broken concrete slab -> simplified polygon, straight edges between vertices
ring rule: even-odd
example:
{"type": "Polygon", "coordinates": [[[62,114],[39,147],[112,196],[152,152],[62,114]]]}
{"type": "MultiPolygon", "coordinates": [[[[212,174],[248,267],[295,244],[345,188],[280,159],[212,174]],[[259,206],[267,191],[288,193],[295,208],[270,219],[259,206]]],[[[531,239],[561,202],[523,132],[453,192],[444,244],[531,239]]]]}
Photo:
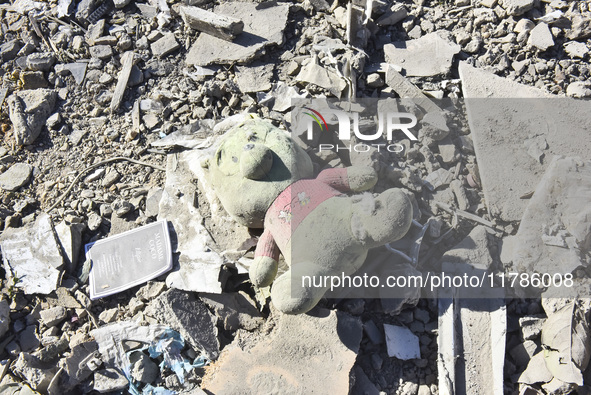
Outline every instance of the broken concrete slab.
{"type": "Polygon", "coordinates": [[[224,3],[214,8],[214,13],[243,20],[244,26],[243,32],[232,42],[207,35],[200,35],[192,46],[186,58],[187,65],[205,66],[214,63],[226,64],[239,63],[245,63],[255,58],[265,46],[275,44],[280,45],[283,41],[283,34],[287,21],[289,5],[284,4],[261,8],[255,3],[237,1],[224,3]]]}
{"type": "Polygon", "coordinates": [[[61,306],[57,306],[52,308],[41,310],[39,313],[42,321],[45,326],[49,328],[55,326],[63,321],[67,316],[67,310],[61,306]]]}
{"type": "Polygon", "coordinates": [[[233,332],[241,328],[251,331],[255,329],[262,324],[263,319],[254,302],[248,295],[243,292],[237,292],[233,293],[211,294],[200,294],[200,299],[213,310],[223,323],[224,329],[233,332]]]}
{"type": "Polygon", "coordinates": [[[390,87],[402,98],[412,98],[416,103],[418,105],[428,112],[441,112],[441,109],[432,101],[418,88],[396,70],[394,66],[388,64],[386,71],[386,84],[390,87]]]}
{"type": "Polygon", "coordinates": [[[180,44],[177,41],[173,33],[165,33],[162,38],[151,44],[151,50],[153,55],[159,58],[162,58],[170,54],[180,48],[180,44]]]}
{"type": "Polygon", "coordinates": [[[13,370],[15,374],[21,377],[29,383],[34,390],[41,392],[45,392],[57,370],[57,367],[41,362],[37,357],[25,352],[21,352],[15,364],[13,370]]]}
{"type": "Polygon", "coordinates": [[[520,221],[528,201],[522,197],[534,191],[553,155],[579,156],[584,159],[591,160],[591,142],[583,137],[591,127],[589,102],[567,98],[554,97],[538,89],[522,85],[475,68],[462,61],[459,67],[469,123],[473,139],[486,204],[492,216],[498,216],[505,221],[520,221]],[[524,145],[524,138],[540,136],[546,140],[548,146],[541,163],[527,153],[528,147],[524,145]]]}
{"type": "Polygon", "coordinates": [[[207,368],[202,387],[205,391],[213,393],[234,393],[249,394],[274,393],[288,394],[292,393],[305,394],[316,393],[320,382],[323,388],[330,388],[330,393],[349,393],[350,372],[353,367],[362,336],[361,323],[359,319],[335,310],[316,309],[306,315],[280,315],[276,326],[270,334],[252,340],[254,346],[247,350],[240,347],[242,340],[237,338],[231,345],[225,348],[218,362],[207,368]]]}
{"type": "Polygon", "coordinates": [[[9,116],[14,128],[14,132],[15,140],[18,145],[30,145],[37,139],[47,119],[53,112],[56,102],[56,95],[55,91],[47,89],[35,89],[16,92],[8,98],[9,110],[9,116]]]}
{"type": "Polygon", "coordinates": [[[216,317],[211,314],[203,302],[195,297],[194,294],[176,289],[171,289],[154,300],[145,310],[146,315],[154,317],[159,322],[166,325],[180,333],[186,341],[188,341],[194,349],[203,352],[208,359],[213,360],[218,358],[220,346],[217,338],[216,317]]]}
{"type": "Polygon", "coordinates": [[[390,64],[404,68],[406,76],[432,76],[449,73],[454,55],[460,52],[461,47],[453,42],[445,32],[438,31],[427,34],[415,40],[394,42],[391,44],[384,45],[384,51],[385,61],[390,64]]]}
{"type": "Polygon", "coordinates": [[[311,59],[304,65],[303,65],[298,75],[295,77],[297,81],[307,83],[312,83],[321,87],[331,92],[335,97],[340,98],[344,90],[347,88],[348,84],[344,78],[336,72],[328,68],[322,66],[316,63],[315,59],[311,59]]]}
{"type": "MultiPolygon", "coordinates": [[[[490,288],[485,283],[477,287],[462,287],[442,288],[438,291],[439,303],[439,331],[438,342],[439,350],[438,365],[440,373],[439,384],[444,393],[486,393],[502,395],[506,336],[506,311],[503,288],[490,288]],[[456,355],[464,355],[461,361],[456,360],[456,355]]],[[[482,278],[491,271],[496,258],[493,254],[496,249],[494,234],[483,226],[476,226],[466,238],[442,256],[441,261],[442,272],[449,276],[464,276],[468,278],[482,278]]]]}
{"type": "Polygon", "coordinates": [[[241,92],[248,93],[267,91],[271,89],[271,81],[273,77],[274,64],[270,63],[266,63],[264,64],[251,64],[247,66],[236,66],[236,79],[241,92]]]}
{"type": "Polygon", "coordinates": [[[74,77],[76,84],[80,85],[83,81],[86,75],[86,71],[88,66],[88,62],[77,62],[75,63],[59,64],[55,66],[56,73],[60,75],[64,75],[68,72],[74,77]]]}
{"type": "Polygon", "coordinates": [[[534,6],[535,0],[503,0],[502,5],[506,12],[510,15],[514,16],[518,16],[523,14],[532,9],[534,6]]]}
{"type": "Polygon", "coordinates": [[[11,228],[4,231],[0,238],[4,267],[7,273],[11,273],[11,277],[15,278],[17,288],[22,288],[26,294],[48,294],[56,290],[61,273],[61,268],[63,264],[60,247],[54,233],[53,227],[49,215],[42,213],[35,222],[19,229],[11,228]]]}
{"type": "Polygon", "coordinates": [[[528,44],[537,48],[544,51],[553,46],[554,46],[554,41],[553,36],[547,24],[542,22],[540,23],[530,31],[528,40],[528,44]]]}
{"type": "Polygon", "coordinates": [[[375,21],[378,26],[389,26],[394,25],[404,20],[408,16],[408,12],[406,8],[403,4],[395,4],[390,8],[381,16],[375,21]]]}
{"type": "Polygon", "coordinates": [[[273,87],[270,93],[275,99],[273,104],[272,111],[284,112],[291,108],[292,104],[292,100],[296,99],[303,99],[307,97],[307,95],[305,92],[301,93],[294,87],[290,86],[283,82],[279,80],[273,87]]]}
{"type": "Polygon", "coordinates": [[[388,355],[390,357],[395,357],[402,360],[419,359],[420,355],[419,338],[408,329],[408,328],[396,325],[384,324],[384,329],[386,340],[388,355]]]}
{"type": "Polygon", "coordinates": [[[192,28],[224,40],[231,41],[243,32],[244,24],[240,19],[208,11],[197,7],[188,6],[184,6],[179,9],[185,23],[192,28]]]}
{"type": "Polygon", "coordinates": [[[29,164],[23,163],[17,163],[8,168],[4,173],[0,174],[0,188],[6,191],[16,191],[28,183],[30,179],[32,172],[33,168],[29,164]]]}
{"type": "MultiPolygon", "coordinates": [[[[525,210],[518,232],[513,257],[514,267],[520,271],[535,270],[539,273],[562,274],[571,273],[584,262],[583,251],[588,250],[591,237],[591,209],[589,205],[591,198],[591,162],[571,157],[569,158],[555,158],[549,166],[537,187],[525,210]]],[[[566,287],[564,297],[568,296],[566,287]]]]}
{"type": "Polygon", "coordinates": [[[66,270],[70,271],[74,270],[77,265],[82,241],[82,233],[85,227],[83,224],[67,224],[64,220],[55,226],[55,231],[62,250],[62,255],[64,259],[66,270]]]}
{"type": "Polygon", "coordinates": [[[100,393],[111,393],[115,391],[121,390],[129,386],[129,383],[127,379],[119,370],[112,368],[108,368],[100,371],[97,371],[94,375],[94,384],[93,389],[100,393]]]}

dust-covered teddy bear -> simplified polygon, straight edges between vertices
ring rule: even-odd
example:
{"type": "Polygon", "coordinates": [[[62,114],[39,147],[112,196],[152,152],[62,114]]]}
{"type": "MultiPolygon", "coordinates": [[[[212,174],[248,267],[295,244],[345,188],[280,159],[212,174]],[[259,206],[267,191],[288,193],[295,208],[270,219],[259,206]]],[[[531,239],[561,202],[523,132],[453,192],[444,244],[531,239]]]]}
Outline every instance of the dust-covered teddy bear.
{"type": "Polygon", "coordinates": [[[412,206],[406,194],[398,189],[388,189],[375,197],[370,193],[347,195],[347,193],[367,191],[375,185],[378,176],[372,167],[353,167],[328,169],[321,172],[314,178],[311,158],[287,134],[270,123],[259,119],[249,119],[238,124],[226,133],[213,157],[204,163],[209,181],[227,212],[241,224],[253,228],[264,228],[255,252],[255,257],[249,272],[252,283],[259,287],[271,285],[271,301],[282,312],[292,314],[304,313],[313,308],[326,292],[327,287],[302,286],[303,276],[351,275],[361,267],[369,249],[397,240],[405,235],[412,223],[412,206]],[[279,252],[282,253],[290,269],[277,278],[279,252]]]}

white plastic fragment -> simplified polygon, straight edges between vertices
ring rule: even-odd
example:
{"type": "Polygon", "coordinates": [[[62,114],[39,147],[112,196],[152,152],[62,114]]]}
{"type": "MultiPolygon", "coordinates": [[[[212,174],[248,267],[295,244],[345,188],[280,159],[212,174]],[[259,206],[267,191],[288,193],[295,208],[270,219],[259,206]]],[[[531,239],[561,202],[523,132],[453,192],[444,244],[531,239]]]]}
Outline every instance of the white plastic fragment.
{"type": "Polygon", "coordinates": [[[420,357],[420,349],[418,337],[411,332],[408,328],[394,325],[384,324],[384,328],[386,339],[388,355],[391,357],[395,357],[402,360],[419,359],[420,357]]]}

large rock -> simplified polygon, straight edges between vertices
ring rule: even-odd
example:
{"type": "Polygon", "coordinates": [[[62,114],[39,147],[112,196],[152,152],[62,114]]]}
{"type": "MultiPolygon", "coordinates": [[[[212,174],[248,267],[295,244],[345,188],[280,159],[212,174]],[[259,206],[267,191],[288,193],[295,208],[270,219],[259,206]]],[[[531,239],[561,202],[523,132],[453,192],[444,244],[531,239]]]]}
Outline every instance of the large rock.
{"type": "Polygon", "coordinates": [[[14,128],[14,134],[17,145],[30,145],[37,139],[47,119],[53,112],[56,101],[56,93],[48,89],[36,89],[17,92],[8,98],[9,110],[9,116],[14,128]]]}
{"type": "Polygon", "coordinates": [[[538,24],[535,28],[531,30],[528,40],[528,44],[537,48],[542,51],[546,50],[554,45],[554,41],[553,36],[547,24],[542,22],[538,24]]]}
{"type": "Polygon", "coordinates": [[[239,19],[244,22],[243,32],[232,42],[208,35],[201,34],[191,48],[186,58],[187,65],[194,65],[203,66],[215,63],[228,64],[248,62],[260,54],[262,49],[266,46],[274,44],[280,45],[283,41],[283,34],[287,21],[289,5],[284,4],[263,8],[259,8],[257,3],[249,2],[234,1],[220,4],[213,10],[217,14],[239,19]]]}
{"type": "Polygon", "coordinates": [[[0,175],[0,188],[7,191],[16,191],[20,188],[28,183],[32,172],[32,166],[24,163],[17,163],[12,165],[9,169],[0,175]]]}
{"type": "Polygon", "coordinates": [[[387,63],[403,68],[407,76],[432,76],[442,74],[447,74],[450,70],[454,55],[460,52],[461,47],[452,41],[445,32],[439,32],[430,33],[415,40],[396,42],[384,46],[384,55],[387,63]]]}
{"type": "Polygon", "coordinates": [[[252,348],[246,350],[239,347],[243,340],[238,338],[229,346],[225,348],[218,361],[207,369],[202,386],[208,393],[223,394],[313,394],[324,393],[345,394],[349,393],[350,383],[350,373],[355,361],[362,335],[361,321],[342,312],[316,309],[306,315],[279,315],[278,324],[272,332],[255,340],[252,348]]]}

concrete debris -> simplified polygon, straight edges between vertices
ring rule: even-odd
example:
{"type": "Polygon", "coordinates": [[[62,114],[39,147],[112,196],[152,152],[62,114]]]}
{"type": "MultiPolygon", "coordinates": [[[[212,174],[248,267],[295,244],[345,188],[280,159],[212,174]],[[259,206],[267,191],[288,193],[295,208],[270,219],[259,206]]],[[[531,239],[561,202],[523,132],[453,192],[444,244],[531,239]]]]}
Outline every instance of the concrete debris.
{"type": "Polygon", "coordinates": [[[67,316],[67,312],[65,308],[61,306],[57,306],[52,308],[43,310],[42,309],[40,313],[41,319],[44,325],[49,328],[55,326],[63,321],[67,316]]]}
{"type": "Polygon", "coordinates": [[[514,16],[518,16],[522,15],[530,10],[534,7],[534,0],[503,0],[502,5],[506,12],[510,15],[514,16]]]}
{"type": "Polygon", "coordinates": [[[414,40],[396,42],[384,45],[384,54],[386,62],[404,69],[406,76],[433,76],[441,74],[447,75],[450,70],[454,55],[460,52],[461,47],[453,42],[444,32],[433,32],[414,40]]]}
{"type": "Polygon", "coordinates": [[[310,83],[319,86],[329,91],[335,97],[340,98],[343,92],[347,87],[347,81],[337,72],[316,63],[314,59],[310,59],[302,68],[296,78],[297,82],[310,83]]]}
{"type": "Polygon", "coordinates": [[[291,108],[293,100],[302,99],[306,98],[307,94],[303,92],[301,94],[295,87],[289,86],[283,82],[279,81],[281,82],[274,84],[270,94],[275,98],[272,109],[273,111],[284,112],[291,108]]]}
{"type": "Polygon", "coordinates": [[[581,249],[585,249],[584,242],[591,237],[589,220],[586,216],[591,187],[589,183],[591,175],[591,163],[575,158],[556,158],[549,166],[537,187],[524,213],[517,235],[517,242],[513,257],[514,266],[522,270],[530,270],[535,267],[541,273],[553,274],[558,273],[564,274],[573,272],[582,263],[581,249]],[[544,235],[553,236],[559,236],[564,244],[550,243],[544,241],[544,235]]]}
{"type": "Polygon", "coordinates": [[[42,363],[38,358],[23,351],[19,356],[14,365],[14,372],[29,383],[34,390],[41,392],[46,391],[53,377],[57,371],[57,367],[42,363]]]}
{"type": "Polygon", "coordinates": [[[355,365],[354,369],[355,379],[355,383],[352,389],[352,393],[358,394],[371,395],[379,395],[380,391],[376,387],[369,379],[361,367],[355,365]]]}
{"type": "Polygon", "coordinates": [[[60,247],[55,236],[52,224],[48,215],[43,213],[38,217],[36,221],[23,228],[5,230],[0,237],[0,241],[5,271],[10,274],[17,288],[21,288],[26,294],[48,294],[56,290],[61,273],[60,269],[63,264],[60,247]]]}
{"type": "Polygon", "coordinates": [[[84,225],[80,224],[72,224],[68,225],[65,221],[61,222],[55,226],[55,230],[61,249],[67,271],[72,271],[77,266],[82,240],[82,233],[84,229],[84,225]]]}
{"type": "Polygon", "coordinates": [[[108,368],[103,370],[97,371],[94,375],[94,383],[93,390],[94,390],[100,393],[111,393],[115,391],[121,390],[129,386],[129,383],[127,379],[119,370],[112,368],[108,368]]]}
{"type": "Polygon", "coordinates": [[[387,26],[394,25],[404,20],[408,15],[407,9],[404,5],[400,4],[395,4],[383,14],[376,21],[377,26],[387,26]]]}
{"type": "Polygon", "coordinates": [[[420,358],[419,338],[408,329],[405,327],[394,325],[384,324],[384,329],[386,340],[388,356],[397,358],[403,360],[417,359],[420,358]]]}
{"type": "Polygon", "coordinates": [[[576,303],[571,302],[550,316],[543,324],[541,341],[545,351],[544,355],[547,368],[558,381],[583,386],[583,373],[588,365],[591,352],[591,342],[589,326],[585,313],[576,303]]]}
{"type": "Polygon", "coordinates": [[[57,96],[55,92],[47,89],[35,89],[16,92],[8,98],[9,110],[9,116],[14,128],[14,136],[16,144],[21,145],[30,145],[38,138],[47,119],[53,112],[55,105],[57,96]]]}
{"type": "Polygon", "coordinates": [[[152,361],[149,356],[140,351],[138,351],[131,354],[129,359],[132,366],[131,369],[131,375],[133,379],[139,382],[147,384],[152,383],[157,379],[160,374],[160,370],[157,364],[152,361]]]}
{"type": "Polygon", "coordinates": [[[156,41],[151,44],[151,50],[154,56],[161,58],[165,57],[180,48],[180,44],[177,41],[173,33],[165,33],[162,38],[156,41]]]}
{"type": "Polygon", "coordinates": [[[77,62],[75,63],[71,63],[56,65],[55,69],[57,74],[62,75],[69,73],[74,77],[75,81],[78,85],[82,84],[86,75],[87,69],[89,64],[85,62],[77,62]]]}
{"type": "Polygon", "coordinates": [[[541,90],[519,84],[461,63],[459,69],[462,82],[462,87],[467,106],[468,117],[476,154],[479,159],[479,171],[486,203],[491,215],[498,216],[507,221],[519,221],[529,200],[519,198],[534,190],[553,155],[577,155],[590,160],[588,144],[579,138],[587,121],[584,115],[586,106],[581,102],[563,99],[559,101],[539,100],[544,98],[549,99],[550,95],[541,90]],[[524,145],[524,136],[539,136],[544,138],[549,148],[543,151],[545,159],[542,164],[527,153],[528,147],[524,145]],[[493,134],[489,133],[491,122],[495,123],[497,132],[493,134]],[[548,130],[548,122],[555,126],[548,130]],[[550,130],[562,130],[559,134],[550,130]],[[484,100],[477,98],[489,98],[484,100]]]}
{"type": "Polygon", "coordinates": [[[246,294],[242,292],[236,293],[208,294],[201,294],[200,299],[222,320],[224,329],[230,331],[235,331],[241,328],[251,331],[255,329],[261,325],[263,321],[262,317],[258,310],[254,301],[246,294]]]}
{"type": "Polygon", "coordinates": [[[447,170],[441,168],[431,173],[425,178],[424,183],[429,190],[433,191],[441,187],[447,186],[451,183],[453,179],[453,175],[447,170]]]}
{"type": "Polygon", "coordinates": [[[213,360],[218,358],[220,346],[217,338],[216,317],[211,314],[205,305],[201,300],[195,298],[194,294],[175,289],[171,289],[154,300],[145,310],[145,314],[154,318],[159,322],[167,325],[171,328],[179,332],[183,337],[193,348],[202,352],[208,359],[213,360]]]}
{"type": "Polygon", "coordinates": [[[544,351],[541,351],[536,354],[530,359],[526,369],[520,376],[518,380],[521,383],[529,384],[544,383],[548,382],[552,380],[553,376],[547,368],[544,356],[544,351]]]}
{"type": "Polygon", "coordinates": [[[567,96],[575,98],[586,98],[591,97],[591,84],[583,81],[578,81],[571,83],[567,86],[566,91],[567,96]]]}
{"type": "Polygon", "coordinates": [[[350,372],[353,366],[361,339],[361,321],[342,312],[317,309],[315,314],[303,315],[279,315],[276,328],[269,334],[254,340],[253,346],[248,349],[242,349],[238,338],[229,346],[225,348],[218,362],[209,367],[204,378],[202,387],[205,391],[216,393],[311,393],[318,391],[318,382],[335,393],[348,393],[350,372]]]}
{"type": "Polygon", "coordinates": [[[546,51],[550,47],[554,46],[554,40],[550,29],[547,24],[542,22],[530,31],[529,35],[528,44],[534,46],[542,51],[546,51]]]}
{"type": "Polygon", "coordinates": [[[583,43],[575,41],[572,41],[565,43],[564,48],[566,53],[573,58],[577,58],[582,59],[586,57],[589,51],[586,45],[583,43]]]}
{"type": "Polygon", "coordinates": [[[243,32],[244,24],[240,19],[218,14],[197,7],[185,6],[180,8],[181,15],[185,23],[192,28],[211,35],[221,39],[231,41],[243,32]]]}
{"type": "Polygon", "coordinates": [[[0,187],[4,190],[13,192],[18,190],[29,183],[33,169],[29,164],[21,163],[17,163],[9,167],[9,169],[0,175],[0,187]]]}
{"type": "Polygon", "coordinates": [[[248,66],[236,66],[236,74],[237,82],[241,92],[248,93],[267,91],[271,88],[271,82],[273,75],[274,65],[269,63],[264,64],[252,64],[248,66]]]}
{"type": "Polygon", "coordinates": [[[213,9],[216,14],[242,20],[244,24],[243,32],[232,42],[227,41],[207,35],[200,35],[191,48],[186,58],[186,65],[205,66],[214,63],[225,64],[249,62],[256,57],[265,46],[283,43],[283,31],[286,25],[289,6],[284,4],[257,9],[257,4],[253,3],[236,1],[223,3],[213,9]]]}
{"type": "Polygon", "coordinates": [[[402,98],[411,98],[427,112],[439,112],[442,110],[432,101],[418,88],[404,77],[392,66],[388,65],[386,73],[386,84],[390,87],[402,98]]]}

